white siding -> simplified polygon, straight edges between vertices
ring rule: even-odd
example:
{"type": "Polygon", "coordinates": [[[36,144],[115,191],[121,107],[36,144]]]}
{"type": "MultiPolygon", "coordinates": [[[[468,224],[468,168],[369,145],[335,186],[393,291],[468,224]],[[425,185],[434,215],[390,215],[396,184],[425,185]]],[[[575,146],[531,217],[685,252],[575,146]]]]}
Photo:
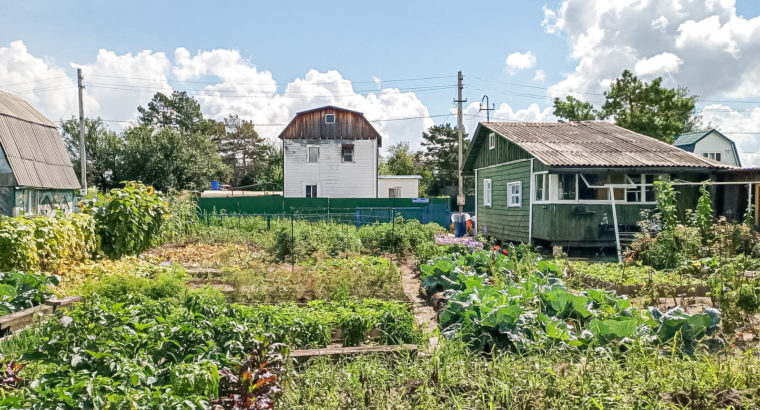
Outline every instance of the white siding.
{"type": "Polygon", "coordinates": [[[419,188],[419,179],[405,178],[389,178],[384,176],[384,177],[378,179],[378,198],[389,198],[389,189],[398,187],[401,188],[401,194],[400,198],[415,198],[419,196],[418,192],[419,188]]]}
{"type": "Polygon", "coordinates": [[[737,166],[735,153],[734,153],[732,144],[717,134],[712,132],[697,142],[694,148],[694,153],[701,156],[705,153],[721,153],[721,162],[730,165],[737,166]]]}
{"type": "Polygon", "coordinates": [[[318,197],[341,198],[376,198],[377,170],[377,140],[322,140],[313,144],[309,143],[305,140],[285,139],[284,144],[284,197],[305,197],[305,186],[310,185],[317,185],[318,197]],[[349,163],[342,162],[342,143],[354,144],[354,161],[349,163]],[[309,163],[307,159],[307,146],[319,145],[319,160],[315,163],[309,163]]]}

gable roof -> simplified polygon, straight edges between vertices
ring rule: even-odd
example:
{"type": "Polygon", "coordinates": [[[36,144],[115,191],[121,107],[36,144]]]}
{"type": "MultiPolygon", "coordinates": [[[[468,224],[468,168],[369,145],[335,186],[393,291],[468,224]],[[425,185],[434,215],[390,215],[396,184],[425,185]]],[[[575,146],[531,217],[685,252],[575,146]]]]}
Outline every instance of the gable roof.
{"type": "Polygon", "coordinates": [[[677,136],[673,145],[690,152],[694,152],[697,143],[704,138],[712,133],[714,133],[726,141],[731,144],[734,157],[737,164],[741,166],[740,159],[738,155],[738,151],[734,141],[727,137],[716,129],[711,129],[686,133],[677,136]]]}
{"type": "Polygon", "coordinates": [[[605,121],[578,121],[580,122],[537,123],[515,122],[483,122],[478,125],[469,151],[465,160],[464,169],[471,169],[478,151],[483,144],[480,130],[484,128],[499,135],[522,149],[546,165],[552,167],[584,168],[593,167],[677,167],[710,168],[731,168],[730,166],[719,164],[653,138],[626,129],[605,121]]]}
{"type": "Polygon", "coordinates": [[[378,139],[378,146],[382,146],[382,137],[370,122],[364,116],[361,112],[351,110],[330,105],[299,112],[295,116],[281,132],[277,138],[282,139],[364,139],[378,139]],[[323,114],[335,114],[335,123],[326,124],[323,118],[323,114]]]}
{"type": "Polygon", "coordinates": [[[60,134],[56,125],[40,113],[25,101],[14,95],[0,91],[0,146],[4,152],[11,168],[17,186],[22,186],[57,189],[78,189],[80,185],[60,134]]]}

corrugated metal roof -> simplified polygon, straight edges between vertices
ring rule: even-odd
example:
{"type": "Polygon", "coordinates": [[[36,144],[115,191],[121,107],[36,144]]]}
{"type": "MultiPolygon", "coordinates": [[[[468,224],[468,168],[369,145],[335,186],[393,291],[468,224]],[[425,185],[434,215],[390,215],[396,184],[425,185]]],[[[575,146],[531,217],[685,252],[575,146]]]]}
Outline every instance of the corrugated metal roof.
{"type": "Polygon", "coordinates": [[[75,189],[80,186],[59,131],[55,124],[46,118],[25,101],[13,95],[0,91],[0,145],[3,149],[7,157],[18,186],[23,186],[58,189],[75,189]]]}
{"type": "Polygon", "coordinates": [[[699,141],[705,136],[713,131],[713,129],[705,130],[687,133],[681,134],[677,136],[675,140],[673,145],[681,147],[681,146],[685,146],[693,144],[699,141]]]}
{"type": "Polygon", "coordinates": [[[688,167],[711,168],[731,168],[730,166],[719,164],[663,142],[604,121],[583,121],[579,122],[553,123],[499,122],[485,122],[480,124],[522,148],[537,159],[548,166],[561,167],[688,167]]]}

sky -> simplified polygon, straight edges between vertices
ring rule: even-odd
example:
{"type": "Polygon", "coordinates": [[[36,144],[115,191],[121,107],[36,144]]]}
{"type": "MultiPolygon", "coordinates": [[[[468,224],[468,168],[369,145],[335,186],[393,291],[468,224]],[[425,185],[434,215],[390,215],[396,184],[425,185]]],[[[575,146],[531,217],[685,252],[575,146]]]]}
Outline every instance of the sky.
{"type": "Polygon", "coordinates": [[[205,115],[219,120],[233,113],[254,121],[260,134],[272,139],[298,111],[329,104],[362,111],[384,137],[386,146],[405,140],[418,149],[423,131],[433,124],[455,123],[456,71],[464,74],[465,129],[471,132],[486,114],[478,109],[485,94],[494,105],[492,120],[553,121],[551,99],[570,95],[599,104],[611,81],[627,68],[646,81],[660,76],[667,87],[684,86],[699,97],[698,107],[706,123],[717,128],[736,141],[744,166],[760,166],[760,0],[513,0],[472,2],[438,1],[371,2],[341,1],[326,2],[68,1],[0,1],[0,89],[21,96],[55,122],[77,115],[76,67],[83,68],[85,80],[85,115],[103,118],[112,129],[121,129],[137,118],[137,106],[146,104],[156,92],[187,91],[198,100],[205,115]]]}

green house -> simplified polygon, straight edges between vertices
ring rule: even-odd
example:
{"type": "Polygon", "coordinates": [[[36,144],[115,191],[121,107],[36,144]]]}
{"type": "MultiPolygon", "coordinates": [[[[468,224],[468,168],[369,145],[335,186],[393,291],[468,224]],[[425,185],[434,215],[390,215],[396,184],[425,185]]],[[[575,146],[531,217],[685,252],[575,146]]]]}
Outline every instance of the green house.
{"type": "MultiPolygon", "coordinates": [[[[606,247],[615,245],[615,219],[621,236],[630,238],[636,230],[642,210],[655,208],[653,182],[657,179],[674,179],[694,182],[714,178],[717,171],[732,168],[693,154],[660,141],[602,121],[584,121],[564,123],[485,122],[477,126],[463,164],[463,174],[474,175],[476,196],[476,229],[498,240],[570,247],[606,247]]],[[[687,202],[696,200],[697,186],[683,188],[678,200],[687,202]]]]}

